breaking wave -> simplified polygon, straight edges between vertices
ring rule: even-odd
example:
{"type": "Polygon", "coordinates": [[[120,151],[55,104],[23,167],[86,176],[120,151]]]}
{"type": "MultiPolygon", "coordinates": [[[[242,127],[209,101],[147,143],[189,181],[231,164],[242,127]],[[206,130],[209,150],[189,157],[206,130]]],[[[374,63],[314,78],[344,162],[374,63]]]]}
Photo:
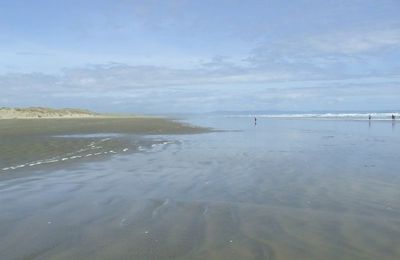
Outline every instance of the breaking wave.
{"type": "Polygon", "coordinates": [[[369,120],[370,115],[372,120],[392,120],[392,115],[394,115],[396,119],[400,119],[400,112],[394,113],[294,113],[272,114],[258,114],[236,115],[230,115],[226,117],[254,117],[254,116],[262,118],[279,118],[300,119],[322,119],[353,120],[369,120]]]}

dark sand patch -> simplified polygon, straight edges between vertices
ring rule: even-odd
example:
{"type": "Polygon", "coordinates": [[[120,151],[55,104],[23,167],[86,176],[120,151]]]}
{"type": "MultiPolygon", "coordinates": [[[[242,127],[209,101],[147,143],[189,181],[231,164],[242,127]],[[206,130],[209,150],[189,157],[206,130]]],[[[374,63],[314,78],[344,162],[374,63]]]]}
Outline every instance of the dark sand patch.
{"type": "MultiPolygon", "coordinates": [[[[152,140],[142,137],[146,135],[187,134],[202,133],[209,131],[209,129],[192,126],[168,119],[137,117],[125,118],[92,118],[70,119],[13,119],[0,121],[0,172],[11,171],[21,171],[29,167],[41,167],[45,165],[62,162],[64,166],[72,161],[78,161],[98,159],[102,159],[110,155],[125,152],[136,152],[155,144],[165,142],[165,140],[152,140]]],[[[14,176],[0,174],[0,178],[9,178],[14,176]]]]}

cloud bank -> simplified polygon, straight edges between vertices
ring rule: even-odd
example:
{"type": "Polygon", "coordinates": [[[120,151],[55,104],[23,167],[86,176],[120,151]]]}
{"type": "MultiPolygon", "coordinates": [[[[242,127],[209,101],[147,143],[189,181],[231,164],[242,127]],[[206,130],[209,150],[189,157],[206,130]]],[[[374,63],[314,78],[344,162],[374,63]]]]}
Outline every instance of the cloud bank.
{"type": "Polygon", "coordinates": [[[197,111],[250,109],[261,110],[322,109],[327,103],[333,109],[398,109],[398,104],[394,100],[399,98],[400,54],[400,21],[398,13],[400,2],[391,0],[374,1],[370,0],[330,1],[306,0],[294,1],[233,1],[191,1],[187,0],[159,1],[89,1],[76,5],[68,1],[56,5],[40,0],[35,4],[25,3],[25,9],[32,12],[22,13],[19,5],[9,2],[0,11],[0,106],[28,106],[32,105],[75,106],[104,110],[133,111],[197,111]]]}

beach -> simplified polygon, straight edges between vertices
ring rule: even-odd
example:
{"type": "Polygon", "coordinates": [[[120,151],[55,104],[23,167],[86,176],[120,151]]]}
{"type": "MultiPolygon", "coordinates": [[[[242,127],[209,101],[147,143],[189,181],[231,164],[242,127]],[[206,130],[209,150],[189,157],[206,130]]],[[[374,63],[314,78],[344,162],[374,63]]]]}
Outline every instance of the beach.
{"type": "MultiPolygon", "coordinates": [[[[87,139],[89,145],[93,137],[99,141],[109,138],[120,142],[118,153],[96,160],[79,160],[4,171],[3,175],[22,174],[17,178],[6,178],[0,181],[0,259],[379,259],[399,259],[400,253],[396,243],[400,240],[400,202],[399,178],[400,159],[397,150],[400,143],[397,126],[389,122],[348,121],[259,119],[256,126],[251,118],[194,117],[185,120],[183,125],[163,119],[156,119],[151,126],[168,124],[162,132],[143,130],[133,130],[126,124],[118,134],[116,126],[105,126],[103,121],[94,128],[77,124],[75,130],[45,130],[59,138],[87,139]],[[135,143],[141,137],[141,150],[122,152],[130,142],[135,143]],[[225,131],[204,131],[204,129],[216,129],[225,131]],[[180,127],[189,129],[179,132],[180,127]]],[[[14,138],[22,135],[3,130],[14,138]]],[[[44,130],[36,129],[38,136],[43,136],[44,130]]]]}
{"type": "Polygon", "coordinates": [[[400,260],[400,0],[292,1],[197,1],[193,0],[149,1],[118,0],[114,1],[24,1],[2,0],[0,7],[0,260],[400,260]]]}

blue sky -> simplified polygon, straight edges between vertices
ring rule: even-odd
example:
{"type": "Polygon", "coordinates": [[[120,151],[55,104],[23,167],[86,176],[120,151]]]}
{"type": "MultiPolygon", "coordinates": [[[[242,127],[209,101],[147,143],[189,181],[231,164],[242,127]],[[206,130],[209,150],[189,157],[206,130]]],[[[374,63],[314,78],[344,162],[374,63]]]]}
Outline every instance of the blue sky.
{"type": "Polygon", "coordinates": [[[145,0],[141,1],[129,0],[52,0],[1,0],[0,5],[0,106],[31,106],[80,107],[103,111],[150,113],[181,112],[204,112],[218,110],[371,110],[400,110],[400,0],[283,0],[245,1],[145,0]]]}

